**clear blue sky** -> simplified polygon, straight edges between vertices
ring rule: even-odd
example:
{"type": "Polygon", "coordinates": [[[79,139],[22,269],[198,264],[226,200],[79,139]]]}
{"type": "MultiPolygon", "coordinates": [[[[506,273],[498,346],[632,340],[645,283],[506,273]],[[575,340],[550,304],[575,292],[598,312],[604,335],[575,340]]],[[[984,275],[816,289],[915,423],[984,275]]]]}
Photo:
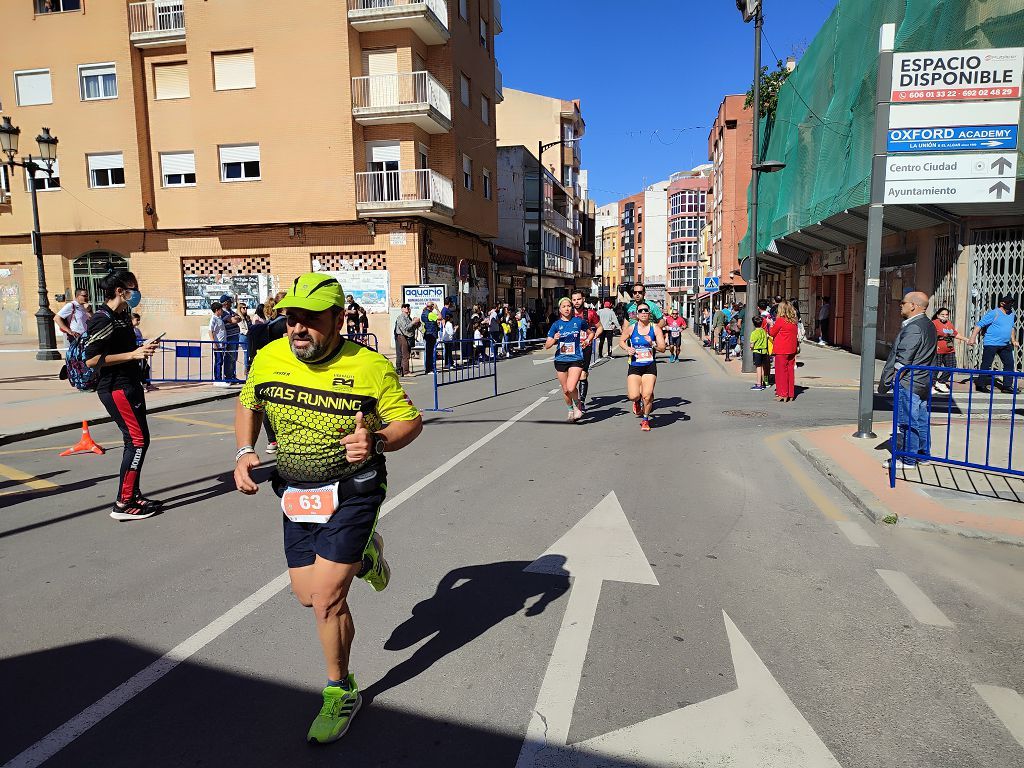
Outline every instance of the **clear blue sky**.
{"type": "MultiPolygon", "coordinates": [[[[498,37],[497,55],[505,86],[566,99],[580,98],[587,131],[581,147],[584,168],[589,169],[591,196],[600,204],[639,192],[645,185],[706,161],[708,131],[724,94],[747,92],[753,72],[753,24],[744,24],[733,0],[503,0],[503,33],[498,37]],[[559,39],[555,30],[567,30],[559,39]]],[[[837,0],[765,0],[765,35],[781,59],[809,45],[833,8],[837,0]]],[[[772,51],[763,45],[763,64],[774,66],[772,51]]]]}

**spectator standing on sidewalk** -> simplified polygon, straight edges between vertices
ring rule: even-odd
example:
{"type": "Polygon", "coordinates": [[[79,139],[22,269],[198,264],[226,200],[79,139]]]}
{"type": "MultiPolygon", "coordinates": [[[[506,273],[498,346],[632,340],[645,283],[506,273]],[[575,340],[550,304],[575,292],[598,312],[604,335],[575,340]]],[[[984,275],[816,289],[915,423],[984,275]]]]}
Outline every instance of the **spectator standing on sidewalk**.
{"type": "Polygon", "coordinates": [[[214,369],[213,374],[214,384],[226,387],[227,383],[224,379],[224,368],[225,346],[227,335],[226,328],[223,318],[224,310],[221,302],[211,302],[211,315],[208,327],[211,339],[215,343],[212,345],[213,353],[214,369]]]}
{"type": "Polygon", "coordinates": [[[818,325],[819,337],[818,344],[825,347],[829,342],[829,335],[831,316],[831,310],[830,297],[825,296],[820,299],[821,303],[818,313],[818,325]]]}
{"type": "Polygon", "coordinates": [[[225,293],[221,297],[222,313],[221,318],[225,326],[226,340],[223,356],[223,367],[224,381],[240,384],[236,374],[236,366],[240,341],[242,317],[232,309],[233,297],[225,293]]]}
{"type": "MultiPolygon", "coordinates": [[[[901,314],[904,318],[880,377],[878,393],[884,395],[892,388],[898,369],[907,366],[932,366],[935,360],[937,345],[936,328],[926,315],[929,299],[925,293],[914,291],[907,294],[901,304],[901,314]]],[[[932,376],[926,371],[901,377],[898,408],[894,424],[902,449],[912,455],[897,461],[897,467],[915,466],[919,459],[927,457],[930,452],[930,414],[928,408],[928,397],[932,376]]],[[[893,458],[889,458],[882,464],[888,469],[893,458]]]]}
{"type": "Polygon", "coordinates": [[[602,329],[602,333],[598,346],[598,357],[602,356],[601,351],[606,348],[607,352],[606,357],[611,358],[613,355],[613,346],[615,343],[615,337],[621,334],[621,326],[612,306],[611,300],[605,300],[602,308],[598,310],[598,315],[602,329]]]}
{"type": "MultiPolygon", "coordinates": [[[[1015,325],[1015,311],[1016,303],[1012,296],[1002,296],[996,309],[989,310],[978,322],[967,343],[973,346],[977,341],[979,335],[984,331],[983,350],[981,368],[985,370],[993,370],[993,362],[998,355],[1004,372],[1009,373],[1015,371],[1015,367],[1013,350],[1019,346],[1015,325]]],[[[976,389],[980,392],[988,392],[989,383],[995,384],[995,375],[987,377],[976,377],[976,389]]],[[[1011,375],[1004,375],[1001,390],[1012,393],[1015,389],[1011,375]]]]}
{"type": "Polygon", "coordinates": [[[766,319],[758,315],[753,318],[754,327],[749,340],[753,356],[753,360],[758,372],[758,381],[750,389],[755,390],[762,390],[766,389],[769,381],[771,364],[769,354],[769,335],[765,327],[767,323],[766,319]]]}
{"type": "MultiPolygon", "coordinates": [[[[955,348],[955,341],[966,343],[965,339],[950,320],[950,312],[948,308],[942,307],[934,314],[932,320],[937,332],[937,352],[935,366],[950,369],[957,367],[955,348]]],[[[949,393],[952,375],[952,371],[943,371],[936,375],[933,391],[940,394],[949,393]]]]}
{"type": "Polygon", "coordinates": [[[60,330],[64,333],[69,342],[78,338],[86,332],[87,326],[92,314],[88,309],[89,297],[87,289],[78,289],[75,293],[74,301],[67,303],[55,316],[55,322],[60,330]]]}
{"type": "Polygon", "coordinates": [[[396,352],[397,350],[396,368],[400,376],[411,376],[410,358],[412,349],[415,345],[416,328],[421,324],[420,320],[411,317],[411,308],[409,304],[403,304],[395,325],[396,352]]]}
{"type": "Polygon", "coordinates": [[[434,302],[428,302],[425,306],[420,318],[423,327],[424,341],[425,346],[424,355],[425,372],[429,374],[434,372],[437,340],[439,329],[439,316],[434,302]]]}
{"type": "Polygon", "coordinates": [[[773,351],[775,362],[775,382],[777,399],[781,402],[792,402],[795,398],[795,367],[798,345],[797,317],[793,308],[788,302],[782,302],[778,308],[776,321],[768,332],[774,343],[773,351]]]}
{"type": "Polygon", "coordinates": [[[729,321],[729,312],[724,306],[715,312],[711,324],[712,345],[717,353],[722,351],[724,330],[729,321]]]}

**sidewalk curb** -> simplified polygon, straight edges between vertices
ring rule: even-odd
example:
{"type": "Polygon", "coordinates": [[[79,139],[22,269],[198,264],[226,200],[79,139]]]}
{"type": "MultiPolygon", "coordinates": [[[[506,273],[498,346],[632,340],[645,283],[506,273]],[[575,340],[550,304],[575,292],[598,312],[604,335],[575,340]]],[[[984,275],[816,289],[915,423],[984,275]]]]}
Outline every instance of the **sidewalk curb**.
{"type": "MultiPolygon", "coordinates": [[[[882,521],[885,517],[894,513],[877,497],[841,468],[832,464],[824,453],[811,445],[800,432],[790,433],[788,441],[813,467],[839,490],[873,523],[885,525],[882,521]]],[[[1024,538],[965,527],[932,522],[899,515],[897,525],[903,528],[958,535],[965,538],[978,539],[1024,547],[1024,538]]]]}
{"type": "MultiPolygon", "coordinates": [[[[77,418],[73,423],[59,424],[0,435],[0,446],[14,443],[52,434],[80,429],[82,420],[77,418]]],[[[238,395],[238,389],[208,394],[186,401],[165,403],[151,407],[147,407],[147,414],[159,413],[185,407],[228,399],[238,395]]],[[[108,414],[87,420],[91,425],[111,423],[112,419],[108,414]]]]}

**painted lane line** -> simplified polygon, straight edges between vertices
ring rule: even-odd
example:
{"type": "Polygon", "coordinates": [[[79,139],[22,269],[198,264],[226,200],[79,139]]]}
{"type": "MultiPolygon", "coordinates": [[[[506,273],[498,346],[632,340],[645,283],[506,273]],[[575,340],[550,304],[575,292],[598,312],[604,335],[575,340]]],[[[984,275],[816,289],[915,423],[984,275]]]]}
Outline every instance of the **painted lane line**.
{"type": "Polygon", "coordinates": [[[780,433],[766,438],[765,442],[770,446],[775,457],[784,467],[804,493],[820,510],[826,517],[834,521],[844,521],[849,519],[830,498],[817,486],[800,466],[795,459],[789,448],[780,444],[784,435],[780,433]]]}
{"type": "MultiPolygon", "coordinates": [[[[187,439],[194,439],[197,435],[204,437],[221,435],[234,434],[234,429],[225,427],[220,431],[205,433],[192,433],[181,435],[172,435],[151,437],[150,442],[174,440],[187,439]]],[[[58,453],[66,448],[66,446],[54,446],[48,447],[0,451],[0,455],[17,455],[33,453],[44,453],[49,452],[58,453]]]]}
{"type": "Polygon", "coordinates": [[[554,356],[553,356],[542,359],[531,361],[534,366],[550,363],[554,361],[554,356]]]}
{"type": "MultiPolygon", "coordinates": [[[[35,768],[53,756],[99,722],[148,688],[287,587],[290,581],[286,571],[275,578],[96,702],[58,727],[3,765],[2,768],[35,768]]],[[[379,516],[383,517],[473,453],[495,438],[547,400],[546,396],[540,398],[478,440],[382,506],[379,516]]]]}
{"type": "Polygon", "coordinates": [[[1012,689],[994,686],[974,684],[974,688],[1018,743],[1024,748],[1024,697],[1012,689]]]}
{"type": "Polygon", "coordinates": [[[40,765],[123,705],[159,680],[208,644],[258,608],[289,584],[287,571],[273,580],[171,650],[94,703],[5,764],[4,768],[29,768],[40,765]]]}
{"type": "Polygon", "coordinates": [[[233,429],[233,425],[218,423],[195,419],[188,417],[184,417],[160,414],[154,414],[152,418],[183,423],[196,426],[202,426],[221,430],[226,429],[233,429]]]}
{"type": "Polygon", "coordinates": [[[59,486],[49,481],[38,478],[15,468],[0,464],[0,475],[19,484],[35,490],[47,490],[56,488],[59,486]]]}
{"type": "Polygon", "coordinates": [[[561,388],[555,388],[551,390],[550,390],[548,394],[552,395],[557,394],[561,392],[561,388]]]}
{"type": "Polygon", "coordinates": [[[546,401],[549,397],[545,396],[538,399],[505,422],[451,458],[439,467],[392,499],[384,504],[380,513],[381,517],[385,515],[448,471],[464,459],[495,438],[546,401]]]}
{"type": "Polygon", "coordinates": [[[872,547],[876,548],[880,545],[857,523],[849,520],[836,520],[835,523],[841,531],[851,543],[857,546],[872,547]]]}
{"type": "Polygon", "coordinates": [[[875,570],[918,622],[933,626],[953,628],[953,624],[918,586],[903,572],[879,569],[875,570]]]}

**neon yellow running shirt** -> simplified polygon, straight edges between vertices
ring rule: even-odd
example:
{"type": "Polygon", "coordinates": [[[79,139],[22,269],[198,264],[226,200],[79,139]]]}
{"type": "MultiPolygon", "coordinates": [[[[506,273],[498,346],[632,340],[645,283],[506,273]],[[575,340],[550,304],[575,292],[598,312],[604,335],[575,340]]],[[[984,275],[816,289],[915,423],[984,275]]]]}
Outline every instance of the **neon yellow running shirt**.
{"type": "Polygon", "coordinates": [[[348,464],[340,440],[355,430],[355,414],[362,411],[366,428],[375,432],[390,422],[414,420],[420,413],[403,390],[393,365],[381,355],[355,342],[346,339],[330,359],[311,364],[298,360],[290,349],[288,337],[283,337],[264,346],[255,357],[240,395],[240,402],[246,409],[265,412],[277,436],[277,469],[283,479],[294,482],[332,482],[355,473],[372,458],[358,464],[348,464]]]}

